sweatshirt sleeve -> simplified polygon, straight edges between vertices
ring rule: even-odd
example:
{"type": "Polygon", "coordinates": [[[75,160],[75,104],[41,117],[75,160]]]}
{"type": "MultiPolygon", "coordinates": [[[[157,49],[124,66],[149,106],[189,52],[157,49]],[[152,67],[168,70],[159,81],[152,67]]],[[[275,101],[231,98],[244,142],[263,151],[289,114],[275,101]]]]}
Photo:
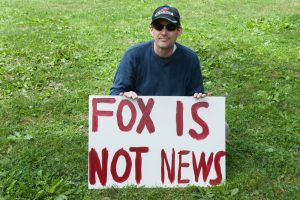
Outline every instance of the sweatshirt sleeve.
{"type": "Polygon", "coordinates": [[[135,67],[134,56],[127,51],[124,55],[119,65],[116,73],[114,79],[112,86],[110,90],[110,95],[118,95],[122,92],[134,91],[136,90],[135,87],[135,67]]]}
{"type": "Polygon", "coordinates": [[[195,56],[193,67],[191,71],[189,82],[187,88],[187,96],[191,96],[195,93],[204,93],[204,89],[202,76],[201,67],[199,60],[197,56],[195,56]]]}

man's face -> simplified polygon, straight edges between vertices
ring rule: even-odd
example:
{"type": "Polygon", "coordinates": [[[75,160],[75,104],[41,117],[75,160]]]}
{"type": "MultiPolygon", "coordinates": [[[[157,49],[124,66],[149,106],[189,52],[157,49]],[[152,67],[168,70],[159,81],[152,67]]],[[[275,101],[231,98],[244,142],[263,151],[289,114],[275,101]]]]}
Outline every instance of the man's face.
{"type": "Polygon", "coordinates": [[[174,45],[178,36],[181,34],[182,30],[182,28],[181,27],[177,27],[177,25],[171,24],[172,23],[167,20],[163,19],[159,19],[155,21],[154,21],[150,28],[150,33],[154,39],[155,44],[157,48],[164,49],[168,49],[173,48],[174,45]],[[162,25],[165,26],[161,29],[162,25]],[[157,28],[160,29],[162,30],[157,30],[157,28]],[[175,31],[174,29],[175,27],[175,31]]]}

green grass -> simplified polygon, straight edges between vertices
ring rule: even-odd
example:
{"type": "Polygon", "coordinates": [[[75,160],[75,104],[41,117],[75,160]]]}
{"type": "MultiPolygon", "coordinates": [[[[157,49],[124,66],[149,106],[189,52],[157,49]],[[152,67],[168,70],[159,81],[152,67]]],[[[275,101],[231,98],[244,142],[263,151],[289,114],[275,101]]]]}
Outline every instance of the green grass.
{"type": "Polygon", "coordinates": [[[185,188],[159,189],[138,188],[131,186],[121,189],[87,190],[88,95],[108,95],[115,71],[124,51],[133,44],[151,39],[148,30],[151,15],[154,9],[161,5],[160,1],[79,1],[2,0],[0,7],[0,199],[177,199],[300,199],[299,153],[300,149],[300,95],[300,1],[293,0],[238,1],[234,0],[170,1],[181,13],[184,32],[178,41],[183,44],[192,48],[198,55],[201,61],[206,90],[211,92],[215,95],[226,96],[226,117],[231,129],[229,141],[227,145],[227,180],[224,185],[210,188],[189,187],[185,188]]]}

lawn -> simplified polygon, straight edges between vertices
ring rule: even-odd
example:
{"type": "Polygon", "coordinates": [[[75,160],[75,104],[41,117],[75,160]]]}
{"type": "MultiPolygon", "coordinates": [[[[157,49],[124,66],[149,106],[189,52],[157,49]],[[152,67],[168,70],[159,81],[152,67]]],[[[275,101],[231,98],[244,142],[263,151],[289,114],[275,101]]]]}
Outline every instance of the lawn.
{"type": "Polygon", "coordinates": [[[226,181],[223,185],[209,188],[195,187],[165,189],[161,188],[151,189],[129,186],[123,189],[111,188],[104,190],[88,190],[87,166],[88,144],[88,95],[108,95],[118,64],[125,50],[131,45],[151,39],[148,29],[152,12],[157,7],[161,5],[161,1],[149,1],[125,0],[121,1],[53,0],[46,1],[38,0],[1,0],[0,11],[0,199],[181,199],[300,199],[300,20],[300,0],[269,0],[259,1],[233,0],[169,1],[169,4],[178,8],[182,17],[184,33],[177,41],[195,50],[201,62],[205,88],[217,96],[226,96],[226,118],[230,128],[230,134],[226,149],[226,181]]]}

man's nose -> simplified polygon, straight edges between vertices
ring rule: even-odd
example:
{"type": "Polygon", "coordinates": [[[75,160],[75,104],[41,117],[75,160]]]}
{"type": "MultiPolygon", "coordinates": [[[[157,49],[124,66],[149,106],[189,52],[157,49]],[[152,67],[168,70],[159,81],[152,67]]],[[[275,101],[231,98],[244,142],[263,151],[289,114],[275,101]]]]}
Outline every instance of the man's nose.
{"type": "Polygon", "coordinates": [[[161,31],[162,34],[167,34],[168,31],[165,25],[161,31]]]}

